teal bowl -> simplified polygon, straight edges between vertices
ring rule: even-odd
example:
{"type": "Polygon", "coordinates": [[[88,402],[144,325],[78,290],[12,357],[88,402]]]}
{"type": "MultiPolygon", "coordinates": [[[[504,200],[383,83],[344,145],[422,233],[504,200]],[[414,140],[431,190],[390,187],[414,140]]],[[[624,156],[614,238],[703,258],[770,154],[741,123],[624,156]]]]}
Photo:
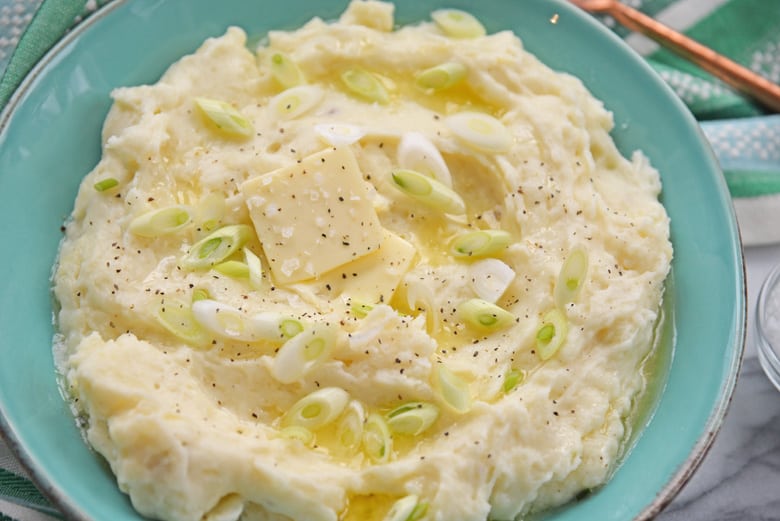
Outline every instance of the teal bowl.
{"type": "MultiPolygon", "coordinates": [[[[267,0],[118,0],[89,18],[52,50],[27,79],[0,117],[0,275],[0,423],[4,436],[42,490],[70,520],[139,520],[127,497],[120,492],[105,462],[87,447],[57,385],[51,348],[53,332],[50,276],[61,235],[60,227],[69,214],[81,179],[99,161],[101,124],[110,106],[109,92],[115,87],[155,82],[171,62],[196,49],[205,38],[222,34],[228,25],[240,25],[251,35],[261,37],[271,28],[295,28],[315,15],[333,19],[346,7],[346,0],[287,0],[278,3],[267,0]]],[[[641,148],[661,172],[664,188],[662,200],[671,218],[671,233],[675,254],[668,294],[672,312],[668,330],[673,354],[655,405],[612,480],[598,491],[546,517],[558,520],[592,519],[605,520],[651,519],[672,499],[699,465],[723,420],[741,363],[745,328],[745,286],[740,241],[728,192],[717,164],[691,114],[631,49],[591,18],[560,0],[486,0],[475,4],[467,0],[397,0],[397,22],[409,23],[428,18],[431,9],[443,6],[460,7],[476,14],[491,32],[510,28],[523,38],[526,48],[555,69],[576,74],[615,115],[614,138],[624,155],[641,148]]]]}

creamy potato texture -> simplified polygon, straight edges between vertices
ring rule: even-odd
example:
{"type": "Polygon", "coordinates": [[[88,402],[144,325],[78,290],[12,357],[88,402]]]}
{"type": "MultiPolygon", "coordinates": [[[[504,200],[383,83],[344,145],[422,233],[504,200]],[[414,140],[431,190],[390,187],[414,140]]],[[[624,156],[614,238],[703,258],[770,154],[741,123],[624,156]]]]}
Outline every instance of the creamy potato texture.
{"type": "Polygon", "coordinates": [[[642,363],[650,356],[671,254],[668,218],[658,199],[661,180],[640,152],[624,159],[611,140],[612,115],[574,77],[552,71],[527,52],[513,33],[482,34],[481,24],[460,13],[436,11],[431,21],[394,29],[392,4],[355,1],[335,23],[315,19],[293,32],[274,31],[257,51],[247,48],[245,32],[233,27],[172,66],[156,85],[118,88],[103,131],[103,158],[82,184],[62,245],[54,281],[59,303],[57,357],[65,387],[85,425],[87,441],[108,461],[119,485],[142,515],[167,520],[508,520],[560,504],[607,481],[630,435],[633,405],[647,385],[642,363]]]}

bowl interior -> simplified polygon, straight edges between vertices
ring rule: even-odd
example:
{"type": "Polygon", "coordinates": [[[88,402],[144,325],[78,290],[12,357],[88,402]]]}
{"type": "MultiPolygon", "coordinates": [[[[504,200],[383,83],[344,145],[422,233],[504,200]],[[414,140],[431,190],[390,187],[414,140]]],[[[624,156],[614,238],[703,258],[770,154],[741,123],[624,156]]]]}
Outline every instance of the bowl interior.
{"type": "MultiPolygon", "coordinates": [[[[171,62],[196,49],[205,38],[222,34],[228,25],[240,25],[252,36],[261,37],[268,29],[297,27],[315,15],[334,19],[346,6],[346,0],[323,0],[314,4],[308,0],[278,2],[189,0],[118,0],[69,36],[40,64],[2,115],[0,122],[0,229],[2,288],[0,295],[0,421],[6,436],[47,493],[73,519],[139,520],[103,461],[87,448],[57,387],[50,347],[53,333],[50,276],[61,234],[60,226],[68,216],[81,178],[96,164],[100,154],[100,127],[109,107],[112,87],[155,82],[171,62]]],[[[610,483],[596,493],[548,516],[563,520],[586,519],[615,520],[649,516],[672,497],[700,461],[725,412],[741,358],[745,316],[744,279],[739,239],[728,193],[717,166],[694,120],[682,105],[638,57],[592,19],[563,2],[548,0],[491,0],[474,4],[465,0],[397,0],[396,18],[402,24],[425,19],[436,6],[459,7],[475,13],[491,32],[510,28],[520,35],[527,49],[555,69],[574,73],[615,113],[614,137],[624,155],[641,148],[661,172],[664,185],[662,199],[672,219],[674,285],[669,287],[673,304],[674,358],[655,414],[610,483]]]]}

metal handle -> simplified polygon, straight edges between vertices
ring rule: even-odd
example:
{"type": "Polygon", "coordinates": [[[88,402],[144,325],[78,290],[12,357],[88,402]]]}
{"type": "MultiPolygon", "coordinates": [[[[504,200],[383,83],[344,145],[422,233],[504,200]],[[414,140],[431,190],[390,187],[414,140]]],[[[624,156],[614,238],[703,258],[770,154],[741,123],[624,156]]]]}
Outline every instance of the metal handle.
{"type": "Polygon", "coordinates": [[[753,98],[766,107],[776,112],[780,112],[780,85],[775,84],[739,64],[642,13],[619,2],[613,2],[608,12],[612,16],[619,22],[631,30],[642,33],[668,49],[688,59],[735,89],[753,98]]]}

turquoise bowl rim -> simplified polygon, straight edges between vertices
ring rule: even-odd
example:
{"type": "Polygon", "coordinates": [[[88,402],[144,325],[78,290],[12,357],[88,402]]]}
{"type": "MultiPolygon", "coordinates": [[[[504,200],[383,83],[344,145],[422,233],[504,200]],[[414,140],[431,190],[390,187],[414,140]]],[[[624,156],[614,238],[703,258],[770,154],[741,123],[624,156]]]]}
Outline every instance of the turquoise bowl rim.
{"type": "MultiPolygon", "coordinates": [[[[726,210],[726,235],[731,238],[727,253],[733,262],[736,280],[734,313],[730,318],[733,323],[730,331],[728,357],[724,364],[718,393],[700,434],[689,451],[688,457],[682,461],[655,496],[633,519],[648,520],[659,514],[692,476],[707,453],[723,421],[729,406],[741,365],[744,348],[747,316],[747,306],[744,262],[736,220],[725,182],[720,175],[714,181],[720,208],[726,210]]],[[[67,518],[82,521],[93,519],[81,505],[71,500],[63,484],[52,480],[45,470],[39,467],[34,454],[28,453],[24,440],[7,416],[7,407],[0,396],[0,433],[41,490],[67,518]]],[[[47,67],[55,61],[59,53],[112,13],[130,3],[126,0],[117,0],[101,8],[57,43],[31,71],[0,114],[0,137],[8,124],[15,110],[34,89],[36,79],[47,72],[47,67]]],[[[649,66],[637,59],[636,67],[644,72],[660,92],[666,93],[667,100],[690,126],[694,126],[705,149],[701,158],[712,172],[720,172],[719,166],[696,122],[682,103],[652,71],[649,66]]],[[[550,12],[577,18],[618,48],[627,49],[623,41],[592,19],[561,0],[546,0],[550,5],[550,12]]],[[[454,0],[450,3],[466,9],[471,8],[467,0],[454,0]]],[[[630,458],[631,449],[623,461],[630,458]]],[[[651,418],[644,427],[651,423],[651,418]]]]}

